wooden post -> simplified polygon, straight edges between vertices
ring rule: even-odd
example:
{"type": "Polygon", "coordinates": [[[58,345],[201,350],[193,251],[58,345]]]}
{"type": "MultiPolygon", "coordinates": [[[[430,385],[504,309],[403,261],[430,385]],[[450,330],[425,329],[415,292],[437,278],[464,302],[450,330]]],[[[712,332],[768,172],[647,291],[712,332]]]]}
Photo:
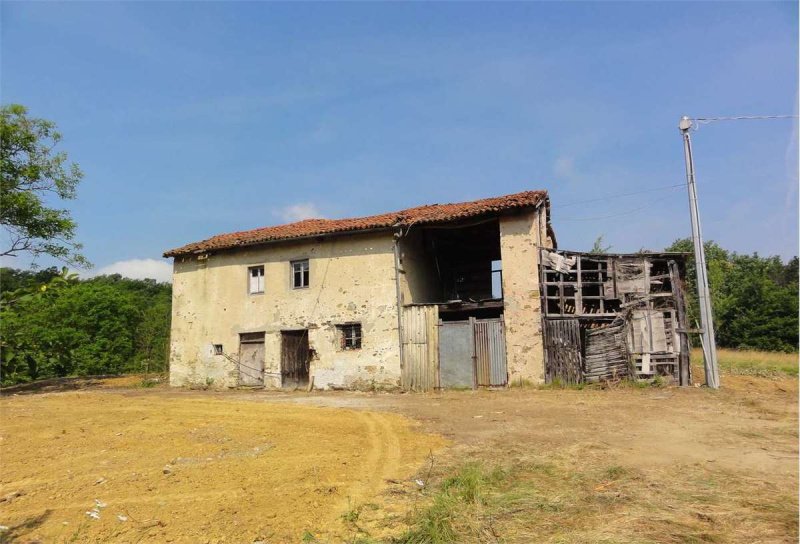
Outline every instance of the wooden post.
{"type": "Polygon", "coordinates": [[[690,346],[687,331],[688,328],[684,296],[678,266],[676,261],[670,260],[668,264],[670,273],[670,280],[677,313],[677,326],[680,344],[679,359],[679,380],[681,386],[691,386],[690,346]]]}

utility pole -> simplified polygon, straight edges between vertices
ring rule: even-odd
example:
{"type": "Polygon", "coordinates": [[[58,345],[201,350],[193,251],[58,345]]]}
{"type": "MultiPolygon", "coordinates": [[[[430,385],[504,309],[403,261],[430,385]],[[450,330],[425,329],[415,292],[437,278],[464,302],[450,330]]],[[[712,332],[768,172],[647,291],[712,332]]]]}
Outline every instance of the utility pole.
{"type": "Polygon", "coordinates": [[[679,128],[683,136],[685,157],[687,182],[696,268],[698,299],[701,322],[706,382],[707,386],[714,389],[719,388],[719,372],[711,303],[708,284],[706,260],[701,231],[691,141],[689,132],[692,127],[692,121],[689,117],[685,116],[680,119],[679,128]]]}

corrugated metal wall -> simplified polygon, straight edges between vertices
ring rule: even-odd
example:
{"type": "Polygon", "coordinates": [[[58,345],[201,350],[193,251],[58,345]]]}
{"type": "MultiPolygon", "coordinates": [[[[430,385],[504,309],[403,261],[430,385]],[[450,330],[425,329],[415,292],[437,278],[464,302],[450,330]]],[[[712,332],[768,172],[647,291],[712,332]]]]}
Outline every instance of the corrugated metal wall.
{"type": "Polygon", "coordinates": [[[474,336],[472,320],[454,321],[440,322],[438,327],[439,335],[439,388],[476,388],[474,336]]]}
{"type": "Polygon", "coordinates": [[[403,364],[401,372],[401,385],[405,390],[420,391],[431,391],[438,385],[437,373],[438,369],[438,307],[434,305],[403,306],[402,312],[403,364]]]}
{"type": "Polygon", "coordinates": [[[474,321],[474,328],[475,350],[477,370],[477,386],[505,386],[508,380],[506,360],[506,354],[503,319],[481,319],[474,321]]]}

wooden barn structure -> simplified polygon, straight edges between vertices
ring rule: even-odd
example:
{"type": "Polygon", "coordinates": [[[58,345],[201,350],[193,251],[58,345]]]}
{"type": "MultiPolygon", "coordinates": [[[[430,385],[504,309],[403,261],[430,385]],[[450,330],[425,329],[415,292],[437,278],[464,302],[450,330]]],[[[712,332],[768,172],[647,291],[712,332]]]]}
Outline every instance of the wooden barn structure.
{"type": "Polygon", "coordinates": [[[691,381],[689,358],[690,347],[684,283],[687,256],[682,253],[597,254],[563,251],[541,248],[539,266],[545,354],[545,382],[577,383],[626,378],[648,379],[658,376],[670,378],[681,385],[689,385],[691,381]]]}

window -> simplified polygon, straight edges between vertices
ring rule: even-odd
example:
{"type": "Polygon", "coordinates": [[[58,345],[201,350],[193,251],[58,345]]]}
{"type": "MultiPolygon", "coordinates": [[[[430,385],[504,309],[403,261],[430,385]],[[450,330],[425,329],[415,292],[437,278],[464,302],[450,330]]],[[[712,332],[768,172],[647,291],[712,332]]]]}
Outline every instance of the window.
{"type": "Polygon", "coordinates": [[[491,270],[492,292],[492,298],[497,299],[503,298],[502,283],[502,261],[498,260],[491,262],[491,270]]]}
{"type": "Polygon", "coordinates": [[[309,285],[309,262],[306,258],[305,260],[293,261],[291,262],[292,282],[292,288],[296,289],[301,288],[307,288],[309,285]]]}
{"type": "Polygon", "coordinates": [[[250,294],[264,293],[264,266],[256,266],[248,268],[249,290],[250,294]]]}
{"type": "Polygon", "coordinates": [[[362,339],[361,323],[353,323],[351,324],[338,325],[340,341],[340,348],[343,350],[352,350],[361,349],[362,339]]]}
{"type": "Polygon", "coordinates": [[[224,353],[222,344],[214,344],[213,346],[215,356],[216,355],[223,355],[224,353]]]}

